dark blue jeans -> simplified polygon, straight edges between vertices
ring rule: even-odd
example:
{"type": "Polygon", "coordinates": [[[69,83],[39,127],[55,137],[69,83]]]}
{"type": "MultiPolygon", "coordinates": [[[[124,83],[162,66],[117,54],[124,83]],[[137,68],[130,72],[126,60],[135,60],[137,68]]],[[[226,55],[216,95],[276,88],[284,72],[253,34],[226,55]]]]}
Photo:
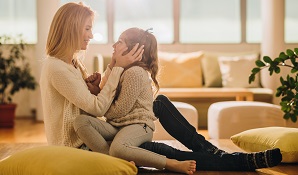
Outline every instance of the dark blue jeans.
{"type": "Polygon", "coordinates": [[[229,154],[221,150],[220,150],[209,142],[201,135],[196,132],[196,128],[191,125],[182,115],[167,97],[163,95],[159,95],[154,102],[153,109],[156,116],[166,131],[172,136],[179,141],[193,152],[180,151],[168,145],[161,143],[153,142],[149,142],[143,143],[140,147],[145,149],[159,154],[164,155],[168,158],[179,160],[196,160],[197,164],[197,170],[234,171],[251,170],[246,167],[244,161],[243,163],[244,158],[242,153],[237,153],[229,154]],[[219,152],[221,154],[216,154],[219,152]]]}

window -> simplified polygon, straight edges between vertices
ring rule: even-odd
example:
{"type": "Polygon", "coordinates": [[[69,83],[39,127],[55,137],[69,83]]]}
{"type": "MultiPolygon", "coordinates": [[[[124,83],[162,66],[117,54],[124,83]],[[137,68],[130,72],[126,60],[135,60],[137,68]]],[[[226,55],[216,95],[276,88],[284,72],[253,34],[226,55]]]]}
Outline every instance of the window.
{"type": "Polygon", "coordinates": [[[207,0],[180,0],[180,28],[179,32],[180,38],[180,42],[185,43],[241,43],[241,32],[240,9],[240,0],[207,0]]]}
{"type": "Polygon", "coordinates": [[[0,0],[0,35],[4,35],[15,36],[21,34],[27,43],[33,44],[37,43],[37,31],[36,8],[36,0],[0,0]]]}
{"type": "Polygon", "coordinates": [[[298,1],[296,0],[286,0],[285,3],[285,42],[288,43],[298,43],[298,33],[297,35],[298,27],[298,12],[297,14],[298,1]]]}
{"type": "MultiPolygon", "coordinates": [[[[107,15],[107,9],[106,0],[84,0],[83,2],[87,5],[91,7],[97,13],[95,17],[95,20],[93,28],[93,33],[94,37],[92,41],[89,43],[98,43],[96,44],[103,43],[107,43],[108,41],[108,33],[107,18],[106,13],[107,15]]],[[[61,0],[61,4],[64,4],[68,2],[73,2],[73,0],[61,0]]]]}
{"type": "Polygon", "coordinates": [[[262,38],[262,29],[261,10],[261,1],[259,0],[247,0],[246,3],[246,42],[251,43],[260,43],[262,38]]]}
{"type": "MultiPolygon", "coordinates": [[[[138,27],[145,30],[152,27],[155,36],[160,44],[169,44],[177,42],[188,44],[205,44],[238,43],[242,42],[253,43],[260,43],[262,38],[261,1],[259,0],[170,0],[84,0],[84,2],[97,12],[93,29],[94,38],[90,43],[104,44],[115,41],[124,30],[131,27],[138,27]],[[246,14],[241,15],[241,10],[246,10],[246,14]],[[241,24],[246,27],[241,29],[241,24]],[[242,32],[246,32],[244,36],[242,32]]],[[[36,4],[37,0],[0,0],[0,35],[15,35],[22,34],[28,43],[33,44],[37,43],[37,25],[36,4]]],[[[298,35],[296,34],[298,30],[298,14],[295,9],[298,5],[298,0],[285,0],[285,43],[298,43],[298,35]]],[[[66,3],[74,0],[60,0],[61,4],[66,3]]]]}
{"type": "Polygon", "coordinates": [[[159,43],[172,43],[174,40],[174,32],[173,9],[173,1],[171,0],[115,0],[114,3],[114,35],[114,40],[116,41],[122,32],[126,29],[133,27],[137,27],[141,28],[145,30],[152,27],[153,29],[153,33],[156,37],[159,43]]]}

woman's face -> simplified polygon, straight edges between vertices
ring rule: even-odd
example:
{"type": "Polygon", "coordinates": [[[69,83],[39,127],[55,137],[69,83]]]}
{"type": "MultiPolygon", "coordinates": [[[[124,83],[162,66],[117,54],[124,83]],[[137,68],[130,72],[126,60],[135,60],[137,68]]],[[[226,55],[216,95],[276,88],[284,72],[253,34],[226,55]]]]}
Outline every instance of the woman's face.
{"type": "Polygon", "coordinates": [[[125,35],[126,34],[122,33],[119,38],[117,42],[113,44],[114,51],[113,55],[115,52],[119,52],[118,51],[123,49],[127,47],[127,45],[125,41],[125,35]]]}
{"type": "Polygon", "coordinates": [[[86,22],[83,29],[83,37],[81,47],[82,50],[86,50],[89,43],[90,39],[94,38],[93,37],[92,31],[93,21],[91,17],[89,17],[86,21],[86,22]]]}

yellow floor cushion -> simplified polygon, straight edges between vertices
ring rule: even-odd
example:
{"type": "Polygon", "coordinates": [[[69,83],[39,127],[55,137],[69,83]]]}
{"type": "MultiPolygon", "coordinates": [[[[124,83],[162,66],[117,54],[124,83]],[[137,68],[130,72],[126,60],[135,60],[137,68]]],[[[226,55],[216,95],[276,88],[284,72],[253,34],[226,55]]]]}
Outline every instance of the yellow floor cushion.
{"type": "Polygon", "coordinates": [[[281,162],[287,163],[291,163],[298,162],[298,140],[297,142],[298,134],[298,128],[278,127],[265,127],[263,128],[259,128],[247,130],[232,136],[231,139],[236,145],[246,151],[250,152],[263,151],[267,149],[280,148],[283,157],[281,162]]]}
{"type": "Polygon", "coordinates": [[[114,175],[133,175],[137,174],[137,168],[133,165],[127,161],[103,154],[99,153],[91,152],[74,148],[67,147],[61,146],[43,146],[25,150],[14,154],[0,162],[0,174],[7,175],[41,175],[45,174],[50,175],[107,175],[113,174],[114,175]]]}

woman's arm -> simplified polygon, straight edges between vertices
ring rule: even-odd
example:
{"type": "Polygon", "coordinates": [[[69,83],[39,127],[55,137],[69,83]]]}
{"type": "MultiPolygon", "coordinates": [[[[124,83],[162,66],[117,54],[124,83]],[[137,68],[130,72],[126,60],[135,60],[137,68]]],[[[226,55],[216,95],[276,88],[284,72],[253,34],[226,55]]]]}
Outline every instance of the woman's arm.
{"type": "Polygon", "coordinates": [[[111,70],[109,66],[110,65],[108,65],[104,73],[103,72],[103,77],[101,79],[100,86],[99,84],[100,89],[104,89],[103,88],[106,83],[106,81],[107,81],[109,76],[111,72],[111,70]]]}
{"type": "Polygon", "coordinates": [[[115,95],[115,91],[118,85],[119,80],[124,68],[119,67],[114,67],[107,81],[105,86],[97,96],[91,94],[88,89],[84,81],[81,76],[74,72],[68,69],[62,69],[56,68],[52,66],[53,69],[52,74],[50,79],[51,83],[60,94],[62,95],[73,104],[86,112],[91,114],[95,116],[103,116],[109,108],[112,102],[115,95]]]}
{"type": "Polygon", "coordinates": [[[136,44],[131,51],[130,51],[125,55],[123,55],[123,52],[126,51],[127,48],[122,50],[118,52],[115,52],[112,56],[111,60],[106,69],[102,78],[102,80],[100,84],[100,89],[102,89],[106,82],[109,76],[111,71],[116,64],[117,59],[119,61],[117,62],[122,61],[126,61],[126,60],[131,62],[132,63],[136,61],[137,61],[141,60],[143,52],[144,45],[142,45],[138,50],[138,45],[140,44],[136,44]]]}

